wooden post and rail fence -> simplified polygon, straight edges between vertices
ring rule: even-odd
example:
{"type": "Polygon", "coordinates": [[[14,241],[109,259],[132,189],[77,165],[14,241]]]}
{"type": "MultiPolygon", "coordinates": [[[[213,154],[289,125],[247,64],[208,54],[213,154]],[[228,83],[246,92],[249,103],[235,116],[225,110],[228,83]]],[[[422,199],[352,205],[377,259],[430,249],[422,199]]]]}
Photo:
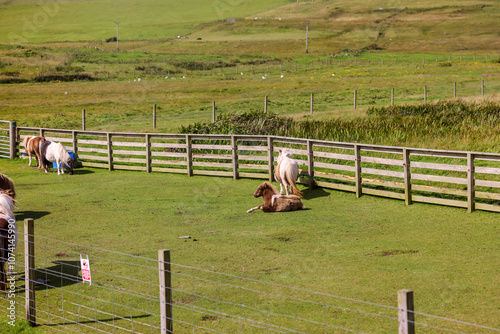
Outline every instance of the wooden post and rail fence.
{"type": "Polygon", "coordinates": [[[466,208],[470,212],[477,210],[500,212],[500,154],[493,153],[439,150],[337,142],[330,141],[272,136],[134,133],[104,132],[21,127],[16,127],[14,122],[10,122],[9,154],[2,157],[15,158],[23,148],[21,143],[25,136],[40,135],[51,141],[61,142],[68,150],[73,151],[81,165],[112,170],[131,170],[151,172],[181,173],[189,176],[198,175],[223,176],[235,178],[252,178],[273,181],[274,166],[280,149],[288,148],[299,165],[301,176],[299,182],[311,187],[316,186],[356,193],[357,198],[366,194],[403,200],[406,205],[418,202],[466,208]]]}

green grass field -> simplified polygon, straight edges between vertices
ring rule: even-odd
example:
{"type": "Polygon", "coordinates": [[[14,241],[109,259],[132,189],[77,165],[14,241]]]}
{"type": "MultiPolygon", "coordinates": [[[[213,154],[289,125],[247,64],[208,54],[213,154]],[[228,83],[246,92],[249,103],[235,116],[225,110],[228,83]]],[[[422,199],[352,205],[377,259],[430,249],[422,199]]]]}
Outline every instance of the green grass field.
{"type": "Polygon", "coordinates": [[[36,235],[121,252],[154,259],[158,249],[167,248],[172,250],[172,262],[195,267],[392,306],[396,306],[396,291],[403,288],[415,290],[416,309],[420,312],[499,328],[498,316],[498,294],[492,293],[498,284],[497,214],[482,212],[467,214],[466,210],[418,204],[406,207],[403,202],[367,196],[356,200],[353,194],[321,189],[305,190],[304,203],[309,210],[283,214],[246,213],[247,209],[261,203],[251,195],[260,181],[177,175],[89,169],[78,169],[74,176],[49,174],[27,167],[26,160],[2,161],[2,171],[17,181],[18,203],[17,218],[35,217],[36,235]],[[196,242],[179,239],[183,235],[193,236],[196,242]]]}

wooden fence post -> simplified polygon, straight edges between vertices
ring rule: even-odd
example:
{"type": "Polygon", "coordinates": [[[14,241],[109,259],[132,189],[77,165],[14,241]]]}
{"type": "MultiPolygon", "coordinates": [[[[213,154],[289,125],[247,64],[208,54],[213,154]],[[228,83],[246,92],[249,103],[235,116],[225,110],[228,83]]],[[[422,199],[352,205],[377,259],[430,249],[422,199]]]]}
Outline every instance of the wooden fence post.
{"type": "Polygon", "coordinates": [[[153,106],[153,128],[156,129],[156,114],[157,108],[155,107],[157,107],[155,103],[153,106]]]}
{"type": "Polygon", "coordinates": [[[354,110],[356,110],[357,104],[357,90],[354,90],[354,110]]]}
{"type": "Polygon", "coordinates": [[[10,121],[9,124],[9,134],[10,144],[9,142],[10,150],[10,159],[13,159],[17,157],[17,125],[16,121],[10,121]]]}
{"type": "Polygon", "coordinates": [[[456,82],[454,82],[453,89],[453,98],[456,98],[456,82]]]}
{"type": "Polygon", "coordinates": [[[186,155],[187,163],[187,174],[188,176],[192,176],[193,175],[192,166],[192,154],[191,139],[190,135],[186,135],[186,151],[187,157],[186,155]]]}
{"type": "Polygon", "coordinates": [[[410,152],[407,148],[403,148],[403,158],[404,176],[405,198],[405,204],[407,205],[411,205],[412,203],[411,184],[411,180],[410,159],[410,152]]]}
{"type": "Polygon", "coordinates": [[[481,80],[481,96],[484,96],[484,80],[481,80]]]}
{"type": "Polygon", "coordinates": [[[312,190],[314,185],[314,164],[313,145],[310,139],[307,141],[308,159],[308,182],[309,190],[312,190]]]}
{"type": "Polygon", "coordinates": [[[151,145],[150,134],[145,134],[146,148],[146,171],[147,173],[151,173],[152,169],[151,168],[151,145]]]}
{"type": "Polygon", "coordinates": [[[173,333],[172,303],[171,269],[170,256],[170,251],[163,249],[158,251],[159,279],[160,299],[161,334],[173,333]]]}
{"type": "Polygon", "coordinates": [[[35,294],[35,258],[34,249],[35,251],[34,242],[34,220],[30,218],[24,219],[24,245],[25,267],[25,306],[26,318],[32,326],[36,325],[36,317],[35,294]]]}
{"type": "Polygon", "coordinates": [[[108,170],[111,171],[113,170],[113,165],[112,140],[111,135],[110,133],[106,133],[107,138],[107,142],[108,160],[108,170]]]}
{"type": "Polygon", "coordinates": [[[76,164],[77,160],[78,150],[77,133],[76,131],[72,131],[72,148],[74,155],[74,161],[76,164]]]}
{"type": "Polygon", "coordinates": [[[268,97],[266,94],[264,104],[264,113],[268,114],[267,113],[268,101],[268,97]]]}
{"type": "Polygon", "coordinates": [[[269,135],[267,139],[268,143],[268,164],[269,178],[269,182],[272,182],[273,180],[274,168],[274,164],[273,145],[273,138],[270,136],[269,135]]]}
{"type": "Polygon", "coordinates": [[[424,102],[427,102],[427,87],[428,86],[424,85],[424,102]]]}
{"type": "Polygon", "coordinates": [[[313,114],[314,97],[314,96],[313,92],[312,94],[311,92],[310,103],[310,114],[313,114]]]}
{"type": "Polygon", "coordinates": [[[356,144],[355,146],[354,144],[355,164],[355,178],[356,186],[355,184],[356,190],[356,198],[360,198],[362,195],[362,190],[361,163],[360,146],[356,144]]]}
{"type": "Polygon", "coordinates": [[[470,213],[474,211],[475,209],[475,180],[474,173],[475,175],[474,158],[474,154],[473,154],[469,152],[467,155],[467,186],[468,208],[468,212],[470,213]]]}
{"type": "Polygon", "coordinates": [[[236,180],[239,178],[238,167],[238,163],[237,140],[234,135],[231,135],[231,144],[232,150],[233,170],[233,179],[236,180]]]}
{"type": "Polygon", "coordinates": [[[391,106],[394,106],[394,87],[392,87],[391,90],[391,106]]]}
{"type": "Polygon", "coordinates": [[[82,109],[82,130],[85,131],[86,129],[86,114],[85,109],[82,109]]]}
{"type": "Polygon", "coordinates": [[[399,334],[415,334],[415,321],[413,291],[409,290],[399,290],[398,293],[398,306],[399,312],[398,316],[399,322],[399,334]]]}
{"type": "Polygon", "coordinates": [[[216,119],[215,106],[215,101],[212,101],[212,123],[215,123],[216,119]]]}

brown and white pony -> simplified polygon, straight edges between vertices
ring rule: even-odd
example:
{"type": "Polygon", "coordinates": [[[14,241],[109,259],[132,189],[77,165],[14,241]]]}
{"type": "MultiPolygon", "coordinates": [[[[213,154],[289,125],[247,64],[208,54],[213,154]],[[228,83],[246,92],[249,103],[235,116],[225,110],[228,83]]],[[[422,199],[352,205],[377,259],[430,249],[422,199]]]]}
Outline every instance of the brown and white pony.
{"type": "Polygon", "coordinates": [[[14,183],[12,179],[3,174],[0,174],[0,191],[1,191],[9,195],[12,199],[14,202],[16,196],[14,183]]]}
{"type": "Polygon", "coordinates": [[[4,192],[0,192],[0,291],[6,291],[7,281],[7,277],[5,263],[8,262],[10,255],[14,250],[17,245],[18,232],[15,221],[14,212],[13,213],[15,207],[14,202],[10,196],[4,192]]]}
{"type": "Polygon", "coordinates": [[[264,200],[264,204],[247,210],[247,213],[257,210],[261,210],[265,212],[279,212],[292,211],[296,210],[305,209],[305,205],[301,201],[300,197],[296,195],[290,195],[284,196],[279,194],[277,190],[273,185],[268,182],[264,182],[258,187],[253,196],[257,198],[262,196],[264,200]]]}
{"type": "Polygon", "coordinates": [[[57,166],[58,175],[64,174],[64,168],[68,168],[68,172],[71,176],[73,174],[74,162],[73,160],[62,144],[49,141],[45,141],[41,144],[40,149],[41,155],[45,170],[45,174],[49,172],[49,168],[50,162],[56,162],[57,166]]]}
{"type": "Polygon", "coordinates": [[[278,157],[278,164],[274,174],[275,180],[280,183],[280,194],[283,194],[283,185],[287,196],[290,193],[294,194],[302,198],[302,192],[296,187],[296,183],[298,179],[299,175],[299,171],[297,162],[291,158],[291,153],[286,149],[280,149],[279,151],[280,153],[278,157]]]}
{"type": "Polygon", "coordinates": [[[33,137],[29,136],[28,136],[24,138],[23,143],[25,150],[28,155],[29,159],[29,166],[31,166],[32,158],[32,154],[36,156],[35,157],[37,163],[36,167],[40,168],[45,166],[42,165],[40,149],[40,144],[45,141],[45,138],[40,136],[33,137]]]}

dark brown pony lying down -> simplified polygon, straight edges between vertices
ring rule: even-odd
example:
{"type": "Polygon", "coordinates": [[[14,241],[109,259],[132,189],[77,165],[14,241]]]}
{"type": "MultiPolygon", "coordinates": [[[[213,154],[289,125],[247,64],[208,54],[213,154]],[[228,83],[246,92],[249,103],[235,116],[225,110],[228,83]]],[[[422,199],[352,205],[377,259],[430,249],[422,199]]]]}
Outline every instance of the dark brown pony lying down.
{"type": "Polygon", "coordinates": [[[290,195],[282,196],[273,185],[268,182],[263,182],[257,189],[254,194],[254,197],[257,198],[262,196],[264,200],[264,204],[247,210],[247,213],[254,211],[259,209],[265,212],[278,212],[291,211],[305,209],[304,205],[301,201],[300,197],[296,195],[290,195]]]}

